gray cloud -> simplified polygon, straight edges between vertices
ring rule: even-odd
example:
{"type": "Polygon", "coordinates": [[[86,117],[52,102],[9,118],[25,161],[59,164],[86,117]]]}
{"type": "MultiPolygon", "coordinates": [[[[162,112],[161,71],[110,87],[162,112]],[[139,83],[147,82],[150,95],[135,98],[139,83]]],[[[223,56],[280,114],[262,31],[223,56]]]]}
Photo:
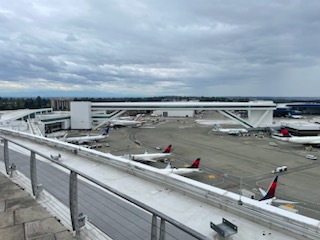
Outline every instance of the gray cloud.
{"type": "Polygon", "coordinates": [[[28,0],[4,1],[0,2],[0,22],[1,26],[0,39],[0,96],[5,93],[33,92],[36,85],[42,93],[55,92],[60,95],[65,92],[67,97],[71,90],[85,97],[95,91],[101,95],[123,96],[182,95],[217,96],[247,95],[264,96],[319,96],[319,77],[320,35],[318,30],[320,26],[320,2],[315,0],[305,1],[293,0],[277,2],[247,0],[243,2],[215,1],[162,1],[86,0],[78,1],[74,0],[53,2],[47,1],[36,2],[28,0]]]}

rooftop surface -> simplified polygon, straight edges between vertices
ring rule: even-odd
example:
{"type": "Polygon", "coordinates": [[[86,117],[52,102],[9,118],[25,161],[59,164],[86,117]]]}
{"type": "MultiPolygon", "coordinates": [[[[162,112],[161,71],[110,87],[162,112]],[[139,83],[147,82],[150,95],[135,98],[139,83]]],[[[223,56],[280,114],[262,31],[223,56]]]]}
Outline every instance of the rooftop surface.
{"type": "Polygon", "coordinates": [[[72,236],[70,232],[54,217],[31,196],[19,186],[14,183],[6,176],[0,172],[0,240],[10,240],[45,239],[66,240],[77,239],[76,237],[72,236]]]}

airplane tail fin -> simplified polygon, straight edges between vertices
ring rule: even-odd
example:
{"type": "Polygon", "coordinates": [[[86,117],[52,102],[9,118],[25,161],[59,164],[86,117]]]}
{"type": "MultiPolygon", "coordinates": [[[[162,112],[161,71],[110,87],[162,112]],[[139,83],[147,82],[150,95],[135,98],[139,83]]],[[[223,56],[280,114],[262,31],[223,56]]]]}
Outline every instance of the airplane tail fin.
{"type": "Polygon", "coordinates": [[[108,126],[105,130],[105,133],[104,131],[103,135],[107,135],[108,137],[110,129],[108,126]]]}
{"type": "Polygon", "coordinates": [[[197,158],[190,167],[187,168],[199,168],[199,166],[201,158],[197,158]]]}
{"type": "Polygon", "coordinates": [[[139,121],[141,119],[142,115],[143,114],[137,114],[134,120],[135,121],[139,121]]]}
{"type": "Polygon", "coordinates": [[[220,125],[218,124],[214,124],[213,129],[215,131],[220,131],[218,130],[222,129],[220,125]]]}
{"type": "Polygon", "coordinates": [[[290,134],[286,128],[281,128],[281,132],[284,137],[290,137],[290,134]]]}
{"type": "Polygon", "coordinates": [[[165,150],[163,153],[170,153],[171,151],[172,145],[170,144],[165,150]]]}
{"type": "Polygon", "coordinates": [[[171,162],[169,162],[165,169],[171,169],[172,167],[171,162]]]}
{"type": "Polygon", "coordinates": [[[66,141],[66,140],[68,133],[67,131],[66,134],[61,138],[58,140],[66,141]]]}
{"type": "Polygon", "coordinates": [[[278,179],[278,176],[276,176],[273,181],[270,185],[268,191],[263,198],[262,198],[258,201],[261,201],[273,198],[275,197],[275,193],[278,179]]]}

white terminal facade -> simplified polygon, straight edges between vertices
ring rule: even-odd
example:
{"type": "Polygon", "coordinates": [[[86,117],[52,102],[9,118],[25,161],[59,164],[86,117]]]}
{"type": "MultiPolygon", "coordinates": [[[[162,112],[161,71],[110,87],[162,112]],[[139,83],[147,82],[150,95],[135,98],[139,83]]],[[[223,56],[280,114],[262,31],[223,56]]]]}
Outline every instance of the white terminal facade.
{"type": "Polygon", "coordinates": [[[52,108],[45,109],[23,110],[18,110],[7,113],[2,113],[0,119],[0,127],[10,127],[17,130],[31,129],[34,134],[43,136],[47,133],[54,132],[58,130],[77,129],[94,129],[107,124],[110,118],[119,116],[129,110],[141,111],[148,110],[152,111],[158,115],[165,117],[193,117],[196,111],[211,110],[215,110],[247,128],[266,127],[272,125],[273,117],[273,112],[276,108],[276,104],[270,101],[236,102],[79,102],[70,102],[70,112],[64,111],[53,113],[52,108]],[[248,118],[244,119],[237,115],[234,111],[247,111],[248,118]]]}

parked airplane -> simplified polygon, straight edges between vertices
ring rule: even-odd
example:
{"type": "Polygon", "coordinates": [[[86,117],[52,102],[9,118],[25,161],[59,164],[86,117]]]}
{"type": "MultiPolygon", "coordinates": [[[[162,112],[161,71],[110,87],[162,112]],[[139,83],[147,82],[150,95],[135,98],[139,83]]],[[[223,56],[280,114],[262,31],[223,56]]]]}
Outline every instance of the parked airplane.
{"type": "Polygon", "coordinates": [[[244,133],[248,133],[248,130],[247,130],[243,128],[234,128],[226,129],[221,127],[220,125],[216,124],[215,123],[213,130],[213,131],[217,131],[230,134],[231,135],[238,135],[244,133]]]}
{"type": "Polygon", "coordinates": [[[198,119],[194,121],[196,122],[195,123],[203,125],[207,125],[211,126],[216,124],[216,121],[214,120],[208,120],[202,119],[198,119]]]}
{"type": "Polygon", "coordinates": [[[266,192],[261,188],[259,188],[259,190],[263,196],[259,201],[263,202],[267,204],[277,203],[278,204],[296,204],[297,202],[288,201],[286,200],[278,199],[275,197],[275,193],[278,179],[278,176],[276,176],[269,187],[268,192],[266,192]]]}
{"type": "Polygon", "coordinates": [[[143,114],[138,114],[135,118],[134,120],[120,119],[112,119],[108,121],[108,126],[111,127],[118,127],[131,126],[135,126],[137,127],[142,125],[142,121],[141,123],[140,119],[142,115],[143,114]]]}
{"type": "Polygon", "coordinates": [[[288,116],[290,118],[297,119],[301,119],[304,117],[302,115],[298,114],[293,114],[289,113],[288,116]]]}
{"type": "Polygon", "coordinates": [[[132,154],[125,157],[130,157],[128,158],[135,161],[146,162],[156,162],[160,160],[164,160],[171,155],[171,151],[172,145],[169,145],[163,153],[148,153],[147,151],[143,154],[132,154]]]}
{"type": "Polygon", "coordinates": [[[283,128],[281,128],[281,133],[273,133],[271,136],[276,139],[293,143],[311,145],[320,145],[320,136],[294,136],[289,133],[287,129],[283,128]]]}
{"type": "Polygon", "coordinates": [[[184,168],[180,168],[172,167],[171,162],[169,162],[166,168],[160,170],[161,172],[168,173],[174,173],[180,175],[186,176],[191,175],[195,173],[202,172],[202,171],[199,167],[200,162],[201,158],[197,158],[193,163],[193,164],[188,167],[184,168]]]}
{"type": "Polygon", "coordinates": [[[67,139],[66,135],[62,138],[58,139],[60,140],[71,143],[81,144],[91,142],[95,142],[106,138],[109,137],[109,128],[110,127],[106,128],[104,133],[103,134],[90,136],[90,135],[85,136],[73,137],[68,137],[67,139]]]}

